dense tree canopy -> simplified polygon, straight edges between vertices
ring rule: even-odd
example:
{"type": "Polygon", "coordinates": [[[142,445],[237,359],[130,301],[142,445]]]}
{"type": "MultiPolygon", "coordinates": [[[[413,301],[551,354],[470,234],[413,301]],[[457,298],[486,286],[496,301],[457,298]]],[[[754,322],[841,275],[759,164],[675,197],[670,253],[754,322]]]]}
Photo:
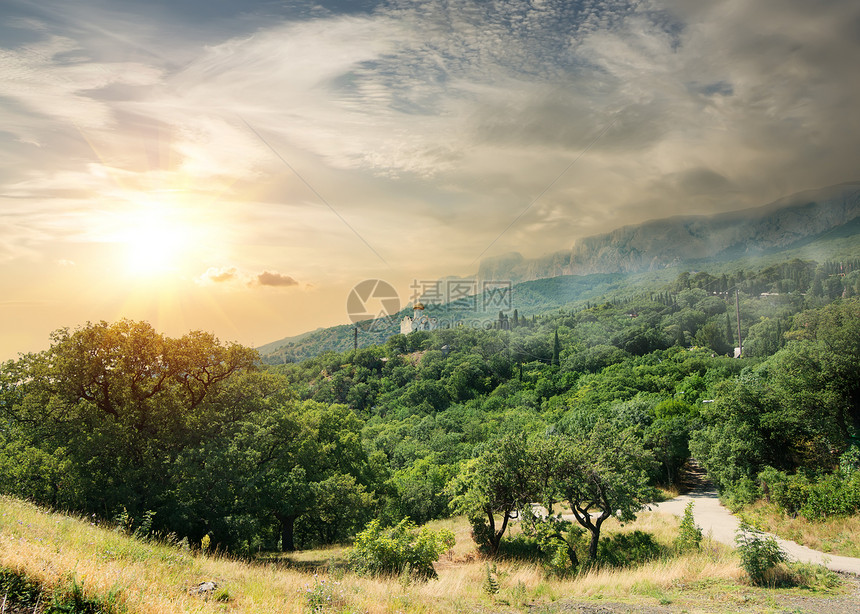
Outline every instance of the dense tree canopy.
{"type": "Polygon", "coordinates": [[[54,333],[50,349],[5,363],[0,370],[0,490],[44,503],[139,525],[148,514],[155,530],[199,540],[208,535],[214,544],[237,551],[299,547],[348,540],[372,518],[394,525],[407,516],[419,523],[460,511],[471,517],[476,537],[495,553],[511,521],[536,502],[549,507],[566,499],[591,537],[590,555],[599,555],[600,526],[611,513],[630,519],[657,485],[674,482],[692,453],[726,494],[748,498],[777,491],[792,509],[821,510],[813,484],[854,480],[850,461],[860,439],[860,302],[847,289],[860,286],[860,269],[795,261],[756,271],[686,274],[667,284],[626,294],[616,278],[601,281],[617,288],[596,301],[581,301],[553,312],[502,314],[504,324],[485,331],[464,327],[392,336],[384,344],[273,366],[262,365],[255,351],[196,331],[172,340],[142,322],[99,323],[54,333]],[[746,352],[739,360],[728,356],[736,339],[735,288],[746,352]],[[783,494],[805,492],[802,502],[783,494]]]}

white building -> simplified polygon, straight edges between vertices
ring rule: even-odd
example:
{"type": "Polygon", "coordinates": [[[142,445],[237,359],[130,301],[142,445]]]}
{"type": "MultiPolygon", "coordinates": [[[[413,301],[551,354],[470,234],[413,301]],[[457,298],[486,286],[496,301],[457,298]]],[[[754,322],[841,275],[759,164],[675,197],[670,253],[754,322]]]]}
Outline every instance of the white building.
{"type": "Polygon", "coordinates": [[[437,320],[431,317],[425,313],[425,306],[421,303],[416,302],[413,307],[413,316],[405,316],[401,322],[400,332],[405,335],[415,331],[422,330],[429,331],[437,329],[437,320]]]}

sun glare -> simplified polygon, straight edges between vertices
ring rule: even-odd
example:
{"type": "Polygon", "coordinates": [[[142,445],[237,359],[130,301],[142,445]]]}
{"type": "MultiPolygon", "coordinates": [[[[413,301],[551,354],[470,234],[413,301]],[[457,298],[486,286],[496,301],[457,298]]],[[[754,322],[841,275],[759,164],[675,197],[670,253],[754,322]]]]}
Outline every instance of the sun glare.
{"type": "Polygon", "coordinates": [[[191,226],[179,218],[177,214],[163,206],[154,204],[143,207],[129,215],[123,236],[126,252],[128,272],[136,277],[156,276],[170,271],[179,269],[194,239],[194,232],[191,226]]]}

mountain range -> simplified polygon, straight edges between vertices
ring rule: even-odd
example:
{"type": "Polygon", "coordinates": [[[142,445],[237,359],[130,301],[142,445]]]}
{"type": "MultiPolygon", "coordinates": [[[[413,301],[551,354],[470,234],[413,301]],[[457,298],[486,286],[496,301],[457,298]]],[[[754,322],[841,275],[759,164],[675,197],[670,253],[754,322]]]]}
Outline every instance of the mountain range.
{"type": "MultiPolygon", "coordinates": [[[[512,253],[481,261],[477,275],[478,280],[504,280],[512,282],[514,303],[522,315],[543,313],[571,303],[585,301],[640,285],[668,282],[684,269],[745,268],[793,258],[823,260],[860,255],[860,185],[858,181],[795,194],[761,207],[709,216],[679,216],[622,227],[607,233],[580,239],[570,249],[531,259],[512,253]]],[[[281,339],[257,348],[262,356],[284,360],[301,360],[328,350],[345,351],[353,346],[354,325],[339,325],[281,339]]],[[[408,307],[393,318],[360,326],[359,347],[380,343],[399,331],[399,319],[412,311],[408,307]]],[[[439,305],[433,315],[443,321],[458,317],[448,306],[439,305]]],[[[497,309],[484,316],[492,318],[499,314],[497,309]]]]}
{"type": "Polygon", "coordinates": [[[860,181],[795,194],[761,207],[710,216],[679,216],[622,227],[607,233],[584,238],[576,242],[571,249],[528,260],[516,252],[481,261],[478,279],[503,279],[517,282],[566,275],[585,275],[597,273],[630,273],[655,270],[706,260],[724,260],[756,255],[789,248],[805,240],[828,233],[860,217],[860,181]]]}

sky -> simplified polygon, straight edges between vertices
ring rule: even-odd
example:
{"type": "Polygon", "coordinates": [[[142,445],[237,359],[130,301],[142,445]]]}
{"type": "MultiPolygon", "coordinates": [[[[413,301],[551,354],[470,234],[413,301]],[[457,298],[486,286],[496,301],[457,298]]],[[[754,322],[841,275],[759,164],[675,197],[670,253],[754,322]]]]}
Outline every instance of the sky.
{"type": "Polygon", "coordinates": [[[860,178],[860,4],[853,0],[640,0],[490,0],[282,1],[266,0],[4,0],[0,5],[0,361],[49,347],[51,330],[124,317],[146,321],[173,337],[195,328],[212,332],[221,339],[256,346],[315,328],[349,322],[346,304],[350,289],[365,279],[386,279],[407,304],[415,281],[475,274],[480,259],[515,251],[529,257],[570,248],[578,238],[665,216],[718,213],[766,204],[785,195],[860,178]]]}

